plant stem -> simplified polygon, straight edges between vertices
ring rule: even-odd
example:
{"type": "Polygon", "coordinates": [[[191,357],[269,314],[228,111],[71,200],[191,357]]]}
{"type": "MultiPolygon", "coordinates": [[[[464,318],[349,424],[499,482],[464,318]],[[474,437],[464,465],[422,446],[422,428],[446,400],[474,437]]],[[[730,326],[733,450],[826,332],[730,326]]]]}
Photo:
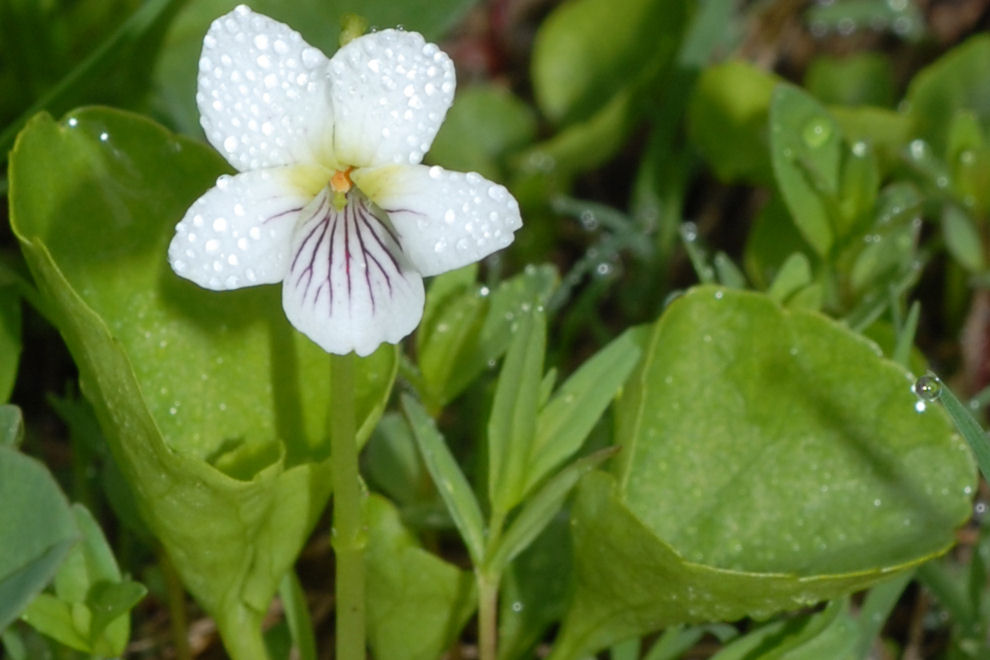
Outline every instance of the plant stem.
{"type": "Polygon", "coordinates": [[[170,559],[164,550],[159,550],[159,564],[162,571],[166,589],[167,607],[169,613],[170,631],[172,637],[174,657],[178,660],[191,660],[192,657],[188,642],[188,619],[185,604],[185,594],[180,580],[170,559]]]}
{"type": "Polygon", "coordinates": [[[497,617],[498,589],[499,581],[498,577],[489,575],[481,570],[476,570],[479,602],[478,624],[479,634],[479,660],[497,660],[497,617]]]}
{"type": "Polygon", "coordinates": [[[331,427],[333,510],[333,531],[332,542],[336,557],[335,593],[336,597],[336,659],[341,660],[363,660],[365,656],[365,594],[364,554],[365,536],[362,517],[362,497],[358,465],[358,451],[356,439],[354,384],[355,359],[353,354],[331,356],[331,427]]]}
{"type": "Polygon", "coordinates": [[[228,656],[234,660],[268,660],[269,656],[262,632],[262,625],[263,613],[252,610],[241,603],[235,603],[215,616],[222,641],[228,656]]]}

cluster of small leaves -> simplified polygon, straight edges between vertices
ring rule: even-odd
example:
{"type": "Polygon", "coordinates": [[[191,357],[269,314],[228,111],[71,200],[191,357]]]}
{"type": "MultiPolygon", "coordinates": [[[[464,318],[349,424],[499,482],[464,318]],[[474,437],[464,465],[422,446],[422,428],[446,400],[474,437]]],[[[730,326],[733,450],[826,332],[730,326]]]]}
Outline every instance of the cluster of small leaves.
{"type": "MultiPolygon", "coordinates": [[[[988,534],[979,532],[968,566],[941,559],[970,515],[976,477],[972,455],[939,405],[911,389],[927,365],[913,344],[921,315],[956,331],[987,274],[990,152],[990,39],[974,36],[903,79],[882,51],[813,58],[799,82],[732,55],[762,9],[711,0],[571,0],[549,10],[524,55],[529,71],[463,85],[427,160],[506,183],[520,201],[526,225],[507,254],[433,279],[416,337],[358,361],[356,411],[369,494],[366,500],[368,644],[377,657],[432,660],[458,641],[475,612],[484,627],[495,592],[499,658],[530,658],[541,643],[555,660],[607,651],[616,660],[677,658],[705,637],[719,641],[718,657],[864,657],[915,575],[951,615],[953,651],[965,658],[986,654],[988,534]],[[725,191],[711,179],[748,191],[752,213],[730,208],[713,223],[691,190],[725,191]],[[932,262],[945,271],[933,304],[910,303],[932,262]],[[683,292],[685,262],[702,285],[683,292]],[[736,247],[719,232],[745,237],[736,247]]],[[[185,606],[171,574],[215,621],[230,657],[316,657],[318,644],[308,609],[319,587],[301,582],[293,570],[325,510],[329,492],[330,369],[322,352],[288,325],[271,286],[215,295],[174,277],[164,257],[176,220],[228,167],[200,139],[194,97],[197,54],[208,22],[237,4],[233,0],[29,3],[0,0],[1,38],[0,92],[0,149],[13,148],[4,177],[13,237],[0,247],[0,401],[18,401],[54,333],[21,330],[55,327],[72,360],[54,378],[78,379],[83,397],[42,392],[69,431],[77,474],[64,475],[39,424],[12,405],[0,406],[0,638],[10,658],[34,657],[44,646],[111,658],[127,650],[132,609],[146,595],[181,622],[185,606]],[[277,599],[285,620],[263,636],[261,624],[277,599]],[[52,52],[41,68],[33,48],[52,52]]],[[[264,2],[252,6],[299,29],[310,43],[333,52],[342,15],[357,10],[374,26],[402,25],[439,39],[479,6],[469,0],[264,2]]],[[[796,30],[812,41],[866,29],[909,45],[926,40],[926,20],[912,2],[835,0],[798,16],[796,30]]],[[[509,63],[514,41],[493,12],[485,45],[509,63]]],[[[950,392],[941,397],[967,440],[981,434],[950,392]]],[[[175,652],[189,654],[180,629],[175,652]]]]}

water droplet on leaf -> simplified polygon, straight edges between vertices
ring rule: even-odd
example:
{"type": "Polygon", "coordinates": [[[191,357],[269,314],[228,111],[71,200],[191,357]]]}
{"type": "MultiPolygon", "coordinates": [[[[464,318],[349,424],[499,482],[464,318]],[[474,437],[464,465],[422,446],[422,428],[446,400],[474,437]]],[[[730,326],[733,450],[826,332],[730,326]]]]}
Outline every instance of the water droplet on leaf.
{"type": "Polygon", "coordinates": [[[818,148],[825,144],[832,135],[832,129],[830,124],[826,118],[817,118],[808,122],[805,126],[802,132],[802,137],[807,146],[814,148],[818,148]]]}
{"type": "Polygon", "coordinates": [[[926,375],[918,379],[913,386],[914,391],[917,396],[925,401],[936,401],[940,396],[942,385],[939,379],[934,376],[926,375]]]}

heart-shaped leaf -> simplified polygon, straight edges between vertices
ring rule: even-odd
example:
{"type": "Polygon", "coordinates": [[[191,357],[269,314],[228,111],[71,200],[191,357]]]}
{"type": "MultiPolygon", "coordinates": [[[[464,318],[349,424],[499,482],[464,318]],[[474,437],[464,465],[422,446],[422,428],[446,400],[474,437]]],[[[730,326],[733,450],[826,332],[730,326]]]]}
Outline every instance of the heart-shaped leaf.
{"type": "MultiPolygon", "coordinates": [[[[278,287],[261,287],[221,294],[202,290],[172,274],[164,255],[176,223],[194,199],[212,185],[226,167],[216,154],[198,143],[175,136],[145,118],[107,109],[89,108],[58,123],[46,115],[36,116],[19,137],[10,164],[12,224],[36,281],[54,311],[55,321],[79,367],[82,389],[92,403],[115,456],[151,529],[161,539],[188,588],[216,618],[233,657],[255,657],[262,645],[258,624],[285,570],[290,566],[329,497],[326,425],[333,406],[329,399],[329,358],[313,344],[291,328],[280,309],[278,287]]],[[[389,345],[360,362],[356,394],[359,435],[365,439],[384,406],[397,365],[395,349],[389,345]]]]}
{"type": "Polygon", "coordinates": [[[578,592],[553,658],[571,658],[622,639],[678,623],[759,617],[847,594],[943,552],[954,542],[954,529],[968,517],[974,485],[973,457],[940,408],[920,405],[911,388],[914,379],[898,365],[882,358],[874,344],[818,313],[780,307],[765,295],[703,286],[674,301],[652,329],[638,373],[630,381],[617,408],[617,437],[622,447],[615,476],[592,472],[581,483],[573,512],[578,592]]]}

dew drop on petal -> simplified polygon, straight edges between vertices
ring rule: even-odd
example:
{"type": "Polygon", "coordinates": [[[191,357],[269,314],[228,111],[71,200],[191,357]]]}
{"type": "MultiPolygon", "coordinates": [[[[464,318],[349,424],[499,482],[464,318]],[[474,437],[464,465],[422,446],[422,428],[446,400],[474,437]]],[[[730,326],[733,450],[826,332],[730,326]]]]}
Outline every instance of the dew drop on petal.
{"type": "Polygon", "coordinates": [[[319,50],[315,48],[309,47],[302,51],[301,56],[303,65],[307,68],[314,68],[319,64],[323,57],[319,50]]]}

